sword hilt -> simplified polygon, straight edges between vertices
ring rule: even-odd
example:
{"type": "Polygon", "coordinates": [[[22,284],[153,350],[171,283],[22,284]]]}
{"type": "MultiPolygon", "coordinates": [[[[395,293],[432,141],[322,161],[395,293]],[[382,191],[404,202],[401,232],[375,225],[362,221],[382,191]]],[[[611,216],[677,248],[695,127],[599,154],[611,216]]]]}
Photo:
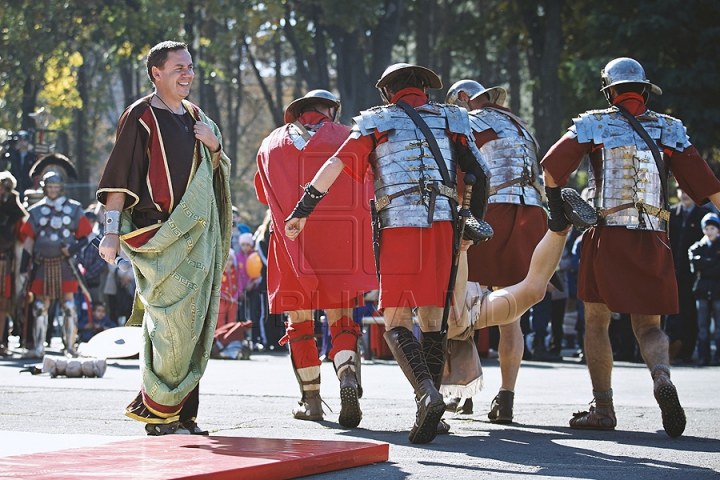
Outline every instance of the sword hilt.
{"type": "Polygon", "coordinates": [[[462,208],[469,211],[471,199],[473,186],[476,182],[476,177],[472,174],[467,174],[463,177],[463,181],[465,185],[464,187],[462,203],[462,208]]]}

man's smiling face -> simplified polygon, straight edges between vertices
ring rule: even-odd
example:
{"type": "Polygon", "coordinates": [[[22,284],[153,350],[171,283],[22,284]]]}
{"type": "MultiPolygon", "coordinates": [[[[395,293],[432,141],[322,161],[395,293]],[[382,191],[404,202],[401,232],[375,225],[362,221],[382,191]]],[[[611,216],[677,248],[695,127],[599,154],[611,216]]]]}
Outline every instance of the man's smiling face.
{"type": "Polygon", "coordinates": [[[152,69],[157,91],[161,98],[167,102],[178,102],[188,96],[194,77],[192,58],[190,54],[187,50],[182,49],[169,52],[166,60],[162,68],[154,67],[152,69]]]}

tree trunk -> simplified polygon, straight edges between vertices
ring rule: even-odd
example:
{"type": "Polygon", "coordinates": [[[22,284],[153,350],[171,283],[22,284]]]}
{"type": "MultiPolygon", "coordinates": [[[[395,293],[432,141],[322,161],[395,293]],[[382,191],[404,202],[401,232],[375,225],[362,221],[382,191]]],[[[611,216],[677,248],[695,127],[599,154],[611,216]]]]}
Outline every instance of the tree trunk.
{"type": "MultiPolygon", "coordinates": [[[[88,171],[86,142],[87,134],[87,128],[86,109],[89,104],[89,89],[87,67],[86,59],[84,58],[82,63],[77,70],[77,89],[82,104],[81,108],[75,109],[75,134],[76,146],[74,163],[78,173],[78,182],[80,186],[77,200],[84,204],[91,200],[88,187],[89,178],[88,171]]],[[[79,52],[85,57],[84,51],[79,52]]]]}
{"type": "Polygon", "coordinates": [[[23,84],[22,109],[21,129],[26,130],[31,130],[35,128],[35,123],[33,118],[28,115],[34,112],[37,104],[37,95],[40,89],[40,85],[32,77],[28,76],[23,84]]]}
{"type": "Polygon", "coordinates": [[[528,56],[531,76],[538,80],[533,92],[533,111],[534,125],[542,156],[559,137],[562,123],[562,108],[561,87],[558,73],[563,42],[561,12],[565,0],[547,0],[544,4],[544,15],[539,17],[537,4],[530,2],[523,9],[523,17],[532,42],[528,56]]]}
{"type": "Polygon", "coordinates": [[[370,55],[371,61],[369,72],[364,67],[366,55],[361,46],[365,29],[358,27],[352,33],[337,27],[328,27],[328,33],[333,40],[337,61],[337,81],[342,103],[341,121],[346,124],[361,110],[378,104],[378,94],[374,86],[391,60],[392,47],[396,43],[402,10],[402,0],[386,0],[384,10],[385,14],[379,19],[378,24],[370,36],[372,43],[370,55]]]}
{"type": "Polygon", "coordinates": [[[507,70],[509,73],[509,107],[511,111],[517,114],[520,114],[521,102],[521,88],[520,67],[518,43],[518,37],[516,34],[511,41],[507,53],[507,70]]]}
{"type": "Polygon", "coordinates": [[[121,61],[118,67],[123,90],[123,106],[126,107],[132,104],[136,100],[138,95],[136,94],[134,86],[135,75],[133,65],[130,59],[126,58],[121,61]]]}

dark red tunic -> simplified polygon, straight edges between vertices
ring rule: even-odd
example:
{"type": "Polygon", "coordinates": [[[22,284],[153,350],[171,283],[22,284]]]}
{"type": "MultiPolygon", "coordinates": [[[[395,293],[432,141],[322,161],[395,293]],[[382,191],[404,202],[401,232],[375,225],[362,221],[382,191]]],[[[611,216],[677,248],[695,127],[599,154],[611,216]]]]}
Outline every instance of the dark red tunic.
{"type": "MultiPolygon", "coordinates": [[[[493,227],[494,235],[491,240],[471,247],[468,251],[468,280],[489,286],[503,287],[516,284],[523,280],[528,272],[531,258],[535,248],[547,230],[547,215],[542,207],[500,203],[489,205],[485,220],[493,227]]],[[[479,149],[488,142],[499,138],[492,129],[480,133],[474,132],[476,145],[479,149]]],[[[481,108],[489,107],[508,110],[500,106],[492,103],[485,103],[481,108]]]]}
{"type": "MultiPolygon", "coordinates": [[[[451,221],[439,221],[433,223],[431,228],[387,228],[382,230],[380,238],[381,242],[380,261],[381,268],[380,291],[380,304],[382,308],[389,307],[444,306],[452,261],[453,226],[451,221]]],[[[375,132],[375,134],[347,140],[335,155],[344,161],[346,166],[345,171],[358,181],[362,181],[370,170],[370,155],[377,145],[387,140],[387,132],[375,132]]],[[[401,99],[414,108],[429,102],[427,97],[420,89],[408,88],[398,92],[392,100],[393,104],[401,99]]],[[[466,140],[461,136],[453,137],[453,141],[461,143],[466,140]]]]}
{"type": "Polygon", "coordinates": [[[303,192],[303,186],[310,182],[327,159],[331,157],[349,134],[349,127],[333,123],[326,117],[316,112],[305,112],[298,120],[306,126],[322,124],[301,152],[294,146],[286,125],[274,130],[263,142],[257,155],[258,171],[255,177],[255,188],[259,201],[270,207],[273,225],[268,254],[268,288],[270,312],[275,313],[298,310],[338,308],[356,306],[358,297],[370,290],[377,289],[373,256],[369,200],[372,186],[353,182],[347,175],[341,175],[307,221],[304,229],[294,242],[287,239],[283,226],[303,192]]]}
{"type": "MultiPolygon", "coordinates": [[[[678,298],[673,259],[667,235],[661,232],[630,230],[621,226],[601,226],[589,230],[583,235],[577,297],[586,302],[603,303],[613,312],[653,315],[678,313],[678,298]]],[[[694,147],[690,146],[681,152],[667,149],[663,152],[665,161],[674,175],[680,187],[699,205],[707,203],[710,195],[720,192],[720,183],[694,147]]],[[[542,161],[542,165],[560,187],[567,184],[570,174],[577,169],[584,155],[590,155],[592,165],[601,165],[601,145],[596,145],[591,142],[581,144],[568,133],[553,146],[542,161]]],[[[637,116],[646,110],[641,98],[636,95],[626,94],[616,99],[632,113],[637,116]]]]}

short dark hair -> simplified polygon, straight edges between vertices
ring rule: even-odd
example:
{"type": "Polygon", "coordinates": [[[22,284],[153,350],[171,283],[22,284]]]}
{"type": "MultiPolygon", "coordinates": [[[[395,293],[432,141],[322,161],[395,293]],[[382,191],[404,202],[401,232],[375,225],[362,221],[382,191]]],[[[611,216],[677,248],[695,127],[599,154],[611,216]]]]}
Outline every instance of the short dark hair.
{"type": "Polygon", "coordinates": [[[405,75],[400,75],[390,81],[387,85],[387,87],[391,92],[396,93],[403,89],[412,87],[424,90],[427,85],[427,81],[423,76],[411,71],[411,72],[405,75]]]}
{"type": "Polygon", "coordinates": [[[169,52],[181,50],[188,50],[188,45],[184,43],[175,41],[164,41],[152,47],[147,56],[146,60],[147,76],[154,85],[154,79],[152,73],[152,67],[162,68],[167,60],[169,52]]]}
{"type": "Polygon", "coordinates": [[[92,310],[93,310],[98,307],[102,307],[106,309],[106,306],[104,302],[100,301],[96,302],[92,302],[92,310]]]}
{"type": "Polygon", "coordinates": [[[622,95],[622,94],[631,92],[639,94],[642,94],[646,87],[646,85],[641,83],[636,82],[627,83],[617,84],[612,86],[616,91],[618,95],[622,95]]]}

